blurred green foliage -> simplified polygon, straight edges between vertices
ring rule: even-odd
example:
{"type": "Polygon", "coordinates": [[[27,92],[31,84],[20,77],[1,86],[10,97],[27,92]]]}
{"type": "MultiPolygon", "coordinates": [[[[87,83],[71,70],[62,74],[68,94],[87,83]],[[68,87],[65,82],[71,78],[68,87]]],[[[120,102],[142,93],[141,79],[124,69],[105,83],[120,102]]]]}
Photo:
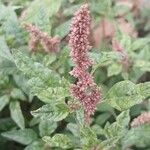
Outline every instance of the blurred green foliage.
{"type": "MultiPolygon", "coordinates": [[[[49,149],[57,150],[65,149],[72,150],[126,150],[130,147],[133,150],[150,150],[150,125],[146,124],[135,128],[130,128],[130,122],[144,111],[150,111],[150,31],[150,22],[149,18],[150,6],[145,7],[145,3],[139,6],[138,10],[140,14],[136,15],[129,7],[120,5],[117,0],[88,0],[91,12],[92,20],[92,29],[93,33],[97,27],[101,28],[99,24],[104,18],[111,21],[115,27],[115,38],[123,48],[128,56],[130,65],[127,71],[121,63],[123,56],[114,51],[109,38],[104,37],[98,47],[94,47],[89,53],[89,57],[93,60],[94,64],[90,70],[97,84],[101,88],[102,94],[102,103],[98,104],[96,112],[92,119],[91,127],[84,124],[83,109],[71,110],[68,104],[78,105],[78,101],[73,99],[69,92],[69,85],[75,81],[69,74],[73,66],[69,54],[69,49],[67,41],[71,19],[74,13],[86,1],[75,0],[1,0],[0,3],[0,150],[51,150],[49,149]],[[38,27],[41,31],[46,32],[52,36],[57,35],[61,37],[61,50],[56,54],[46,53],[41,50],[31,54],[28,47],[28,41],[29,37],[23,26],[24,23],[31,23],[38,27]],[[125,15],[121,16],[130,24],[124,24],[126,30],[130,25],[133,25],[138,35],[134,37],[126,32],[121,30],[117,20],[120,13],[125,15]]],[[[109,32],[111,28],[104,24],[109,32]]]]}

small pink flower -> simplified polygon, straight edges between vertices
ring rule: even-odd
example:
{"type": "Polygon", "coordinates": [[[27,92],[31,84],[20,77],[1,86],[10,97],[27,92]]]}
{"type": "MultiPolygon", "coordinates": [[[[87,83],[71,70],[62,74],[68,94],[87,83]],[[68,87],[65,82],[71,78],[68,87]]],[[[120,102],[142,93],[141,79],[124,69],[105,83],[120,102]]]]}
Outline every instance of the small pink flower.
{"type": "Polygon", "coordinates": [[[135,127],[139,126],[143,124],[147,124],[145,123],[150,124],[150,112],[145,112],[143,113],[132,121],[131,126],[131,127],[135,127]]]}
{"type": "Polygon", "coordinates": [[[74,15],[74,17],[71,25],[69,45],[70,45],[71,49],[70,55],[75,65],[74,69],[69,73],[73,76],[78,79],[77,83],[72,85],[70,89],[71,93],[74,97],[80,101],[84,109],[85,116],[85,120],[88,124],[89,123],[91,115],[93,115],[95,111],[97,103],[100,101],[101,94],[99,90],[93,80],[93,77],[89,74],[88,69],[92,64],[92,62],[89,58],[88,55],[88,51],[90,47],[88,39],[90,31],[90,25],[91,21],[89,9],[87,4],[84,4],[74,15]]]}

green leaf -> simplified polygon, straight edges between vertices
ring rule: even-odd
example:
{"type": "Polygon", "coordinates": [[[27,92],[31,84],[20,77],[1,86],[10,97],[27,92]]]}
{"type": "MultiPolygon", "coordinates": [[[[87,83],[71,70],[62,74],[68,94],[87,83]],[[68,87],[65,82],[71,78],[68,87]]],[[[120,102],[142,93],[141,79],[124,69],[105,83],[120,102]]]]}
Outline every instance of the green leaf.
{"type": "Polygon", "coordinates": [[[141,69],[140,70],[145,72],[146,71],[150,71],[150,62],[149,61],[141,60],[135,60],[135,62],[134,67],[139,68],[137,69],[141,69]]]}
{"type": "Polygon", "coordinates": [[[105,102],[109,104],[113,107],[121,111],[128,109],[133,106],[137,104],[141,103],[144,97],[140,94],[140,92],[134,83],[133,83],[129,81],[122,81],[120,82],[115,84],[108,92],[105,98],[105,102]]]}
{"type": "Polygon", "coordinates": [[[54,54],[50,54],[52,55],[46,55],[43,60],[43,64],[46,66],[48,66],[53,63],[56,59],[56,55],[54,54]]]}
{"type": "Polygon", "coordinates": [[[15,64],[10,61],[6,59],[4,61],[3,59],[1,63],[0,64],[0,72],[3,74],[8,75],[15,74],[17,72],[17,68],[16,68],[15,64]]]}
{"type": "Polygon", "coordinates": [[[115,122],[111,124],[108,123],[105,125],[104,132],[105,130],[104,134],[107,138],[107,139],[116,137],[117,140],[118,138],[118,140],[125,135],[128,129],[128,125],[130,120],[129,111],[129,110],[125,111],[124,111],[117,117],[116,122],[115,122]]]}
{"type": "Polygon", "coordinates": [[[110,139],[105,140],[100,143],[101,147],[103,147],[104,150],[106,149],[107,150],[114,149],[115,147],[115,150],[121,150],[116,148],[118,147],[116,145],[118,144],[118,140],[120,140],[116,137],[111,137],[113,138],[108,138],[110,139]]]}
{"type": "Polygon", "coordinates": [[[96,121],[95,119],[96,124],[102,125],[110,118],[111,114],[106,112],[106,113],[101,114],[96,117],[96,121]]]}
{"type": "Polygon", "coordinates": [[[39,78],[33,78],[29,80],[28,83],[28,84],[30,87],[31,88],[30,91],[32,94],[32,95],[36,95],[39,99],[47,103],[51,103],[53,101],[54,103],[61,102],[62,102],[66,99],[64,98],[70,95],[66,84],[67,87],[46,87],[45,87],[39,78]]]}
{"type": "Polygon", "coordinates": [[[2,57],[7,59],[11,61],[13,61],[13,59],[11,55],[10,51],[5,41],[4,37],[0,37],[0,57],[2,57]]]}
{"type": "Polygon", "coordinates": [[[11,117],[18,126],[22,129],[26,128],[25,127],[25,124],[23,115],[21,110],[20,103],[17,101],[11,101],[9,107],[11,115],[11,117]]]}
{"type": "Polygon", "coordinates": [[[100,126],[96,124],[95,124],[91,127],[92,129],[96,134],[97,135],[104,135],[104,129],[100,126]]]}
{"type": "Polygon", "coordinates": [[[19,39],[21,34],[20,33],[19,24],[16,13],[15,12],[13,6],[10,6],[0,5],[0,13],[1,29],[5,34],[8,39],[17,38],[15,37],[19,38],[15,40],[17,40],[21,42],[23,42],[19,39]]]}
{"type": "Polygon", "coordinates": [[[49,104],[45,105],[40,108],[36,110],[31,112],[31,114],[35,117],[39,117],[44,120],[44,119],[53,121],[57,121],[55,122],[62,120],[67,117],[69,113],[69,109],[66,104],[62,104],[64,103],[60,104],[54,104],[56,105],[49,104]]]}
{"type": "Polygon", "coordinates": [[[98,104],[97,107],[97,111],[104,112],[111,112],[109,113],[115,114],[114,109],[114,108],[109,105],[108,104],[103,102],[103,103],[98,104]]]}
{"type": "Polygon", "coordinates": [[[58,12],[61,6],[62,0],[56,0],[58,1],[54,0],[51,0],[51,3],[49,7],[49,11],[50,17],[51,17],[58,12]]]}
{"type": "Polygon", "coordinates": [[[43,150],[44,146],[44,142],[41,140],[36,140],[38,141],[34,141],[25,148],[24,150],[43,150]]]}
{"type": "Polygon", "coordinates": [[[37,62],[35,62],[24,53],[18,50],[13,50],[13,55],[15,63],[19,70],[20,70],[31,79],[32,78],[36,78],[38,77],[45,86],[55,86],[60,84],[60,77],[55,73],[51,70],[43,65],[37,62]]]}
{"type": "Polygon", "coordinates": [[[145,96],[145,99],[149,97],[150,97],[150,82],[144,82],[146,83],[141,83],[137,85],[137,88],[139,88],[140,93],[144,98],[145,96]]]}
{"type": "Polygon", "coordinates": [[[116,61],[121,59],[121,56],[113,52],[103,52],[99,54],[97,53],[92,52],[92,54],[90,51],[89,55],[92,60],[93,60],[94,64],[92,68],[91,74],[92,72],[92,74],[100,67],[107,66],[111,64],[111,63],[115,61],[116,63],[116,61]]]}
{"type": "Polygon", "coordinates": [[[61,36],[61,37],[65,37],[69,32],[69,30],[68,26],[70,25],[71,21],[72,20],[69,20],[65,22],[58,26],[55,30],[55,34],[61,36]]]}
{"type": "Polygon", "coordinates": [[[50,120],[41,120],[39,126],[40,135],[41,137],[45,136],[49,136],[50,135],[54,132],[57,127],[57,123],[50,120]]]}
{"type": "Polygon", "coordinates": [[[52,24],[52,22],[50,18],[57,13],[60,8],[62,1],[63,0],[41,0],[43,1],[39,0],[35,0],[35,2],[34,0],[28,8],[27,7],[26,14],[22,20],[26,22],[32,23],[40,27],[41,29],[50,33],[52,24]]]}
{"type": "Polygon", "coordinates": [[[67,129],[68,129],[72,132],[74,136],[79,137],[80,133],[79,135],[79,128],[76,124],[72,123],[68,123],[70,124],[67,124],[67,129]]]}
{"type": "Polygon", "coordinates": [[[24,145],[28,145],[29,144],[33,141],[37,139],[37,134],[31,129],[24,129],[22,130],[14,130],[2,133],[1,135],[6,138],[10,140],[11,140],[15,141],[24,145]]]}
{"type": "Polygon", "coordinates": [[[132,47],[131,48],[133,51],[138,50],[140,50],[148,44],[150,43],[150,39],[148,38],[136,38],[136,40],[132,43],[132,47]]]}
{"type": "Polygon", "coordinates": [[[122,70],[122,66],[120,64],[114,63],[110,65],[109,65],[107,70],[108,72],[107,73],[109,78],[111,76],[120,74],[122,70]]]}
{"type": "Polygon", "coordinates": [[[84,126],[85,127],[81,127],[80,132],[81,136],[81,140],[83,147],[83,149],[87,150],[92,148],[96,146],[98,141],[97,142],[97,138],[96,134],[90,127],[84,126]]]}
{"type": "Polygon", "coordinates": [[[146,125],[143,125],[129,129],[131,130],[127,132],[125,136],[122,140],[123,149],[124,149],[131,146],[136,145],[138,147],[149,147],[150,145],[150,135],[149,137],[150,133],[150,125],[148,124],[144,124],[146,125]]]}
{"type": "Polygon", "coordinates": [[[130,36],[126,34],[119,32],[118,33],[118,37],[117,37],[120,44],[125,50],[130,52],[131,50],[132,41],[130,36]]]}
{"type": "Polygon", "coordinates": [[[0,83],[0,89],[2,90],[6,88],[7,88],[7,86],[9,83],[9,77],[5,75],[4,77],[4,75],[0,73],[0,80],[1,78],[0,83]]]}
{"type": "Polygon", "coordinates": [[[0,120],[0,131],[3,132],[10,130],[14,127],[16,126],[12,119],[10,118],[3,118],[1,119],[0,120]]]}
{"type": "Polygon", "coordinates": [[[17,88],[13,88],[10,95],[11,95],[12,98],[15,99],[25,100],[26,98],[24,94],[21,90],[17,88]]]}
{"type": "Polygon", "coordinates": [[[5,106],[9,103],[9,98],[10,100],[9,96],[5,95],[4,95],[0,97],[0,111],[2,111],[5,106]]]}
{"type": "Polygon", "coordinates": [[[64,16],[69,17],[67,16],[72,16],[81,6],[81,4],[76,4],[78,5],[73,5],[70,7],[64,9],[63,14],[64,16]]]}
{"type": "Polygon", "coordinates": [[[76,111],[76,117],[77,121],[81,126],[84,125],[84,110],[82,109],[80,109],[76,111]]]}
{"type": "Polygon", "coordinates": [[[52,138],[47,136],[43,137],[43,140],[52,147],[59,147],[65,149],[71,148],[72,147],[72,143],[68,136],[63,134],[55,134],[52,138]]]}

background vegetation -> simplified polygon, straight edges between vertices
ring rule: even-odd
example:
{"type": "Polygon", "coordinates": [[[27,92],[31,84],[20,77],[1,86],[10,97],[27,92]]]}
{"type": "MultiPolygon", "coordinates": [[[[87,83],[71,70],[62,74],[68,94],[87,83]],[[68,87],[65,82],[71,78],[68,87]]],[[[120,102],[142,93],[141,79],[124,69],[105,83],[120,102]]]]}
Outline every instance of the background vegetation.
{"type": "Polygon", "coordinates": [[[133,128],[130,125],[133,119],[142,113],[150,111],[150,29],[150,21],[149,17],[150,11],[150,4],[149,0],[88,0],[92,18],[92,26],[90,40],[93,49],[88,53],[95,64],[89,69],[95,81],[100,88],[102,93],[102,103],[98,104],[97,109],[90,126],[84,124],[83,112],[82,108],[78,109],[70,109],[74,106],[78,105],[78,101],[73,99],[69,92],[70,83],[74,83],[74,78],[68,73],[72,70],[73,64],[69,55],[70,49],[68,46],[68,35],[70,27],[71,19],[74,13],[85,2],[81,0],[1,0],[0,5],[0,150],[59,150],[63,149],[78,150],[150,150],[150,125],[146,124],[133,128]],[[42,31],[53,37],[57,35],[61,38],[60,50],[56,53],[45,52],[41,46],[38,46],[35,52],[30,51],[28,45],[29,35],[23,26],[25,24],[33,24],[42,31]],[[122,48],[124,53],[127,57],[127,62],[122,55],[115,50],[119,47],[122,48]],[[115,38],[116,44],[112,45],[115,38]]]}

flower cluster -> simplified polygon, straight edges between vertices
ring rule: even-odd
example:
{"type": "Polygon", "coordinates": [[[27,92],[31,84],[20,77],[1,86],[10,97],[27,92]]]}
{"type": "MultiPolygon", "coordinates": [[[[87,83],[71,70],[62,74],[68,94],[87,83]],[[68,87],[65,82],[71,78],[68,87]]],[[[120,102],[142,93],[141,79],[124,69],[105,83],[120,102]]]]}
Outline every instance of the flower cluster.
{"type": "Polygon", "coordinates": [[[40,42],[46,52],[53,52],[55,53],[59,51],[60,39],[60,38],[56,36],[52,38],[53,37],[50,37],[47,33],[43,32],[42,32],[36,27],[30,24],[25,24],[25,28],[29,33],[30,34],[29,47],[30,50],[35,51],[37,44],[40,42]]]}
{"type": "Polygon", "coordinates": [[[89,59],[88,54],[88,50],[90,49],[88,37],[90,33],[90,23],[91,21],[89,9],[87,4],[83,5],[74,15],[73,21],[72,21],[70,33],[69,38],[70,38],[69,43],[71,50],[70,55],[75,65],[74,69],[69,73],[76,78],[77,78],[77,83],[71,86],[71,93],[74,97],[80,101],[84,109],[85,115],[85,121],[88,122],[90,121],[90,116],[94,114],[96,106],[100,99],[101,95],[99,90],[94,82],[93,78],[88,71],[88,68],[92,65],[92,61],[89,59]]]}
{"type": "Polygon", "coordinates": [[[149,123],[150,125],[150,112],[145,112],[143,113],[132,121],[131,126],[131,127],[135,127],[143,124],[149,123]]]}

